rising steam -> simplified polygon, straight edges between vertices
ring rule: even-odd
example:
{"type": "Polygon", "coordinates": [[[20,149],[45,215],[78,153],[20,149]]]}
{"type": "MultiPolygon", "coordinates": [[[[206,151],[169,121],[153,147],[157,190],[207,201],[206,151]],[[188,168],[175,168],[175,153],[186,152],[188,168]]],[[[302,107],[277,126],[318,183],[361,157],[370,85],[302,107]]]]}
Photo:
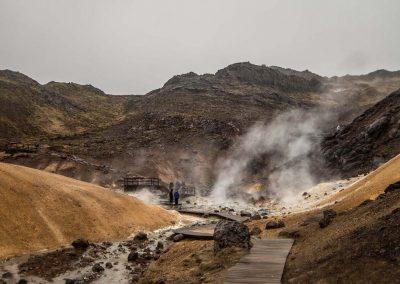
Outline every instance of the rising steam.
{"type": "Polygon", "coordinates": [[[268,172],[266,190],[269,194],[285,201],[290,201],[301,192],[315,184],[315,180],[313,175],[310,170],[310,155],[315,151],[316,143],[312,143],[319,134],[320,124],[328,117],[320,113],[300,111],[296,110],[287,113],[281,114],[268,124],[260,123],[255,124],[246,134],[238,140],[231,155],[222,161],[219,170],[216,182],[212,190],[211,196],[217,202],[223,203],[227,198],[237,195],[243,190],[242,185],[246,175],[247,169],[252,161],[263,155],[267,155],[269,167],[272,170],[268,172]]]}

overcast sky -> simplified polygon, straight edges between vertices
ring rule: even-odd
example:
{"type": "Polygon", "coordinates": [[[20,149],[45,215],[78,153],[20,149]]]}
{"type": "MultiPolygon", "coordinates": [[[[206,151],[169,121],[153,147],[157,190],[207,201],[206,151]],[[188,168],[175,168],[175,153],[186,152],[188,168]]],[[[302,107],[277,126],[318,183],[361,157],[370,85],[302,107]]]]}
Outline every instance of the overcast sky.
{"type": "Polygon", "coordinates": [[[197,73],[212,73],[232,63],[243,61],[249,61],[255,64],[277,65],[301,70],[308,69],[322,75],[336,75],[365,73],[382,68],[393,70],[400,70],[400,0],[338,0],[334,1],[308,0],[303,1],[265,0],[197,0],[121,1],[101,0],[0,0],[0,69],[10,69],[22,72],[42,83],[53,80],[95,85],[110,94],[142,94],[159,87],[173,75],[193,71],[197,73]]]}

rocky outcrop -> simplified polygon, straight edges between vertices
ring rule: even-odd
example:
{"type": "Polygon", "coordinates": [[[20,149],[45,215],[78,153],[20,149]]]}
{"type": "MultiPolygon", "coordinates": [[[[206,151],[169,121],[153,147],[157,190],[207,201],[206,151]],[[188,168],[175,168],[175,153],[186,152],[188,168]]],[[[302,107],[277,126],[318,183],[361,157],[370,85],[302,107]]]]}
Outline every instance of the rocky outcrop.
{"type": "Polygon", "coordinates": [[[383,163],[400,153],[400,90],[394,92],[358,117],[350,124],[339,129],[333,134],[325,138],[322,143],[323,154],[328,167],[345,177],[349,177],[368,172],[376,168],[383,163]]]}
{"type": "Polygon", "coordinates": [[[323,217],[319,222],[319,224],[320,228],[324,228],[328,226],[336,216],[338,214],[333,209],[329,209],[324,211],[323,212],[323,217]]]}
{"type": "Polygon", "coordinates": [[[285,222],[284,224],[283,220],[271,220],[266,223],[265,228],[267,230],[275,229],[285,227],[285,222]]]}
{"type": "Polygon", "coordinates": [[[227,247],[231,247],[233,246],[248,249],[250,249],[252,246],[250,239],[250,235],[248,227],[242,223],[236,221],[222,220],[217,223],[217,224],[214,230],[214,236],[213,234],[214,242],[214,251],[216,252],[227,247]]]}

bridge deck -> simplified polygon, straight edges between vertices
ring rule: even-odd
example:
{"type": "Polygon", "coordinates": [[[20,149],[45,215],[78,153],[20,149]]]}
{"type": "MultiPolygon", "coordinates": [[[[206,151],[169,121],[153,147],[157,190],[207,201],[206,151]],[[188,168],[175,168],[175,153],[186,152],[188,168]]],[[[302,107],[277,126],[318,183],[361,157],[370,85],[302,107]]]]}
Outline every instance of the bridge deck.
{"type": "Polygon", "coordinates": [[[228,270],[224,283],[281,283],[282,276],[287,257],[293,244],[293,239],[264,239],[262,240],[255,240],[254,245],[249,254],[245,256],[234,266],[228,270]]]}

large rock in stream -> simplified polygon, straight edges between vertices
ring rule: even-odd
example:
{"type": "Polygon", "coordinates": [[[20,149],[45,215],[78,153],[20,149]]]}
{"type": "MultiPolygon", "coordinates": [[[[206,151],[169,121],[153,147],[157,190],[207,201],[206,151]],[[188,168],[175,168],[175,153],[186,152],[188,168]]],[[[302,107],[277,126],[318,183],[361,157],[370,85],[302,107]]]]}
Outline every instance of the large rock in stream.
{"type": "Polygon", "coordinates": [[[215,252],[219,251],[224,248],[234,246],[249,249],[253,246],[252,245],[250,239],[250,235],[248,227],[240,222],[227,220],[220,220],[217,224],[214,230],[214,236],[213,234],[214,242],[214,250],[215,252]]]}

